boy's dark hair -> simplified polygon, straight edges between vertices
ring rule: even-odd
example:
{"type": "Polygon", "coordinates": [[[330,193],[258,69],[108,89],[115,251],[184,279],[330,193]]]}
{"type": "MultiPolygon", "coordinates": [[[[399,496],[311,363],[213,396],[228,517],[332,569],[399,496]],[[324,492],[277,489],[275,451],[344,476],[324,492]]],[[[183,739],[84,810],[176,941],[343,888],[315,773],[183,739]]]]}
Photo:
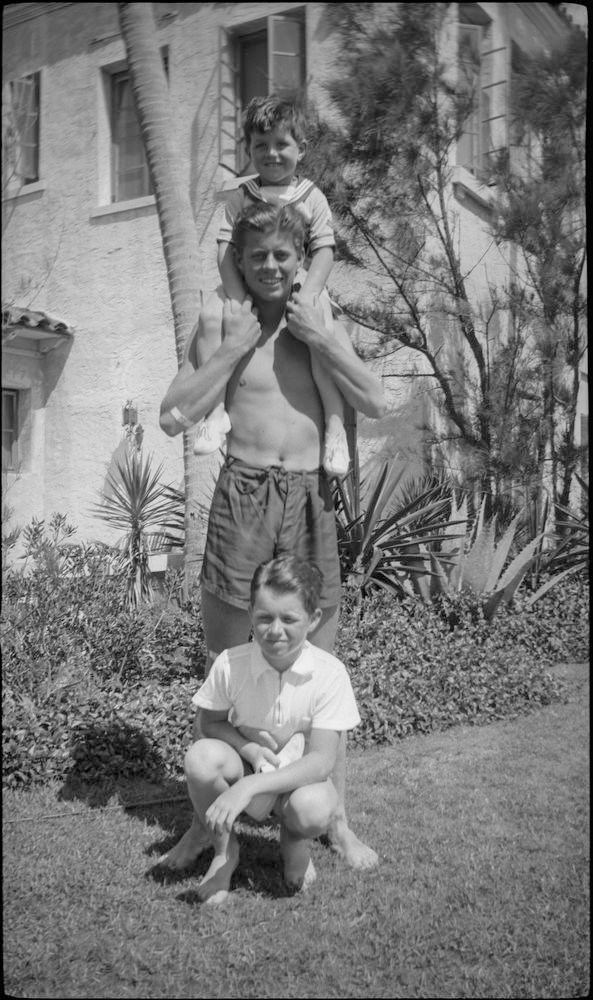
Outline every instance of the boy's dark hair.
{"type": "Polygon", "coordinates": [[[259,565],[256,570],[252,579],[250,597],[252,606],[259,589],[264,586],[279,593],[293,593],[298,594],[308,615],[312,615],[318,607],[323,579],[322,574],[316,565],[312,563],[290,554],[286,554],[259,565]]]}
{"type": "Polygon", "coordinates": [[[274,127],[280,126],[290,133],[298,144],[306,139],[306,121],[304,113],[298,105],[275,94],[264,97],[255,97],[249,103],[243,114],[243,131],[245,144],[248,148],[253,132],[265,133],[271,131],[274,127]]]}
{"type": "Polygon", "coordinates": [[[305,239],[305,226],[303,218],[297,209],[290,205],[279,206],[261,202],[248,205],[237,217],[233,227],[232,240],[237,254],[241,253],[245,246],[247,233],[287,232],[292,239],[298,254],[303,251],[305,239]]]}

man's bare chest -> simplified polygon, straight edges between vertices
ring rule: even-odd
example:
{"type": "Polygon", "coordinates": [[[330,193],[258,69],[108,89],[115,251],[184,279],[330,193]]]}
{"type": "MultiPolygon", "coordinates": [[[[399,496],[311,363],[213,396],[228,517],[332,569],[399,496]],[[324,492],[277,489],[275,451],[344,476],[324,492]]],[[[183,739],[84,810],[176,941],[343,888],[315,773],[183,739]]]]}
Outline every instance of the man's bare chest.
{"type": "Polygon", "coordinates": [[[268,393],[278,389],[286,395],[286,390],[299,391],[306,395],[314,388],[311,370],[310,352],[307,346],[293,337],[285,328],[276,335],[253,349],[236,370],[232,388],[240,391],[268,393]]]}

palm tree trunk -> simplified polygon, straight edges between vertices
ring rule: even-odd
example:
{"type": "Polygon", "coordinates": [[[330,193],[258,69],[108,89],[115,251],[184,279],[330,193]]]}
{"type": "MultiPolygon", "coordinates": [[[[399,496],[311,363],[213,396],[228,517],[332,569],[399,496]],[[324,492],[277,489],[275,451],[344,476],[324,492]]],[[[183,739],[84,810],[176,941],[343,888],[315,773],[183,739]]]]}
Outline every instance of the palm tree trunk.
{"type": "MultiPolygon", "coordinates": [[[[187,183],[182,165],[183,161],[174,133],[167,81],[159,48],[151,3],[122,3],[118,7],[121,31],[125,46],[132,87],[149,167],[153,183],[171,299],[177,359],[181,362],[186,341],[197,319],[201,303],[200,252],[187,183]]],[[[197,492],[197,468],[189,433],[184,433],[185,519],[185,572],[186,592],[196,582],[199,559],[199,521],[192,513],[196,506],[197,492]]]]}

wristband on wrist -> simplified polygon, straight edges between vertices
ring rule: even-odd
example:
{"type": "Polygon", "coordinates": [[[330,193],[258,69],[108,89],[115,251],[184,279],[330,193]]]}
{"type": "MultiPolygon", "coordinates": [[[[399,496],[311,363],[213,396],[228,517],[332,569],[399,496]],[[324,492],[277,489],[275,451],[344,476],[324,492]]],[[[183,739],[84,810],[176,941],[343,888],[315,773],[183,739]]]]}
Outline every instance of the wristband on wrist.
{"type": "Polygon", "coordinates": [[[191,420],[184,415],[180,411],[177,407],[173,406],[169,411],[172,417],[180,424],[187,429],[188,429],[194,426],[195,422],[191,420]]]}

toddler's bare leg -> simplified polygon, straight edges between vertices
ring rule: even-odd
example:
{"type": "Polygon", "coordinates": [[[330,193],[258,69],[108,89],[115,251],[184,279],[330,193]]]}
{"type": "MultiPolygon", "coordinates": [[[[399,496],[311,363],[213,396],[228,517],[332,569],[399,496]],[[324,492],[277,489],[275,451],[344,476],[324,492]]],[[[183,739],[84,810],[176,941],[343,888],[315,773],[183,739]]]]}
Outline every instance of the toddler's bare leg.
{"type": "MultiPolygon", "coordinates": [[[[348,472],[350,457],[345,426],[345,404],[341,394],[330,375],[312,353],[312,375],[319,391],[324,410],[325,428],[323,466],[329,476],[343,476],[348,472]]],[[[329,330],[333,329],[333,316],[331,302],[326,291],[319,296],[319,307],[322,311],[324,324],[329,330]]]]}
{"type": "MultiPolygon", "coordinates": [[[[196,343],[196,353],[199,366],[203,365],[215,352],[221,343],[222,335],[222,321],[223,293],[220,288],[207,299],[200,313],[196,343]]],[[[224,444],[225,437],[231,427],[230,421],[225,409],[223,393],[199,427],[194,444],[194,454],[209,454],[224,444]]]]}
{"type": "Polygon", "coordinates": [[[312,353],[311,362],[312,374],[320,395],[324,410],[325,424],[325,433],[323,459],[323,466],[329,476],[343,476],[348,472],[350,458],[344,418],[344,401],[342,395],[329,375],[312,353]]]}

